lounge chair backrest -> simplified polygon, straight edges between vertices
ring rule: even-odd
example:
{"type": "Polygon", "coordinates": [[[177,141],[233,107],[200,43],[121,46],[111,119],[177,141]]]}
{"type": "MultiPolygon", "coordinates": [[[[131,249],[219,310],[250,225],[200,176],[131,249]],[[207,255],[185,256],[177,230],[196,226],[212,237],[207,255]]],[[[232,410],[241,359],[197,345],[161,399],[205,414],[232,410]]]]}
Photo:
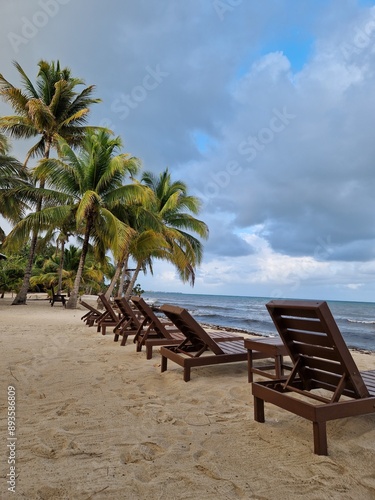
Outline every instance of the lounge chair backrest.
{"type": "Polygon", "coordinates": [[[132,296],[131,299],[132,301],[144,317],[147,318],[147,324],[152,324],[152,328],[163,337],[172,339],[172,337],[168,331],[160,320],[149,305],[145,301],[142,297],[132,296]]]}
{"type": "Polygon", "coordinates": [[[99,298],[103,304],[105,309],[110,316],[113,321],[116,322],[118,321],[118,317],[112,307],[112,306],[109,301],[105,296],[104,294],[100,294],[99,297],[99,298]]]}
{"type": "Polygon", "coordinates": [[[139,323],[138,319],[135,314],[133,310],[127,300],[123,297],[115,297],[114,300],[119,309],[123,316],[124,316],[129,319],[130,319],[136,323],[139,323]]]}
{"type": "Polygon", "coordinates": [[[223,354],[223,350],[219,346],[205,331],[201,326],[190,314],[186,309],[176,306],[168,304],[163,304],[160,309],[176,326],[186,337],[192,345],[206,345],[216,354],[223,354]]]}
{"type": "Polygon", "coordinates": [[[92,306],[86,302],[81,300],[80,301],[79,303],[86,308],[91,312],[98,315],[101,315],[102,313],[92,306]]]}
{"type": "Polygon", "coordinates": [[[325,301],[291,301],[273,300],[266,304],[271,317],[282,339],[286,346],[294,365],[294,369],[291,375],[289,384],[298,373],[302,383],[302,389],[308,390],[316,388],[322,388],[333,392],[333,400],[338,400],[341,394],[356,398],[368,397],[369,393],[358,369],[334,319],[328,305],[325,301]]]}

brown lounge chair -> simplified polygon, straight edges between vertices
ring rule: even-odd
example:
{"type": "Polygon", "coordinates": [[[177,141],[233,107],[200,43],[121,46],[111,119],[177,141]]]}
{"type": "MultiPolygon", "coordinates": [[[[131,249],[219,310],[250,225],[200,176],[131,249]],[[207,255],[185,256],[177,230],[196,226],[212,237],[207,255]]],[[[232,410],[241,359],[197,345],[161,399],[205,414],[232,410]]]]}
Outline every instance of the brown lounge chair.
{"type": "Polygon", "coordinates": [[[327,455],[326,421],[375,412],[375,371],[360,373],[349,351],[326,302],[322,301],[274,301],[269,302],[266,306],[293,362],[293,369],[288,379],[252,383],[252,393],[254,397],[254,419],[259,422],[264,422],[264,400],[307,419],[313,422],[314,454],[327,455]]]}
{"type": "Polygon", "coordinates": [[[66,296],[65,294],[55,293],[54,288],[51,284],[51,294],[50,303],[51,307],[53,307],[55,302],[61,302],[64,308],[65,306],[66,308],[66,296]]]}
{"type": "Polygon", "coordinates": [[[96,322],[103,314],[103,312],[101,312],[89,304],[84,301],[80,300],[80,302],[79,303],[87,309],[88,309],[88,312],[84,314],[81,318],[89,327],[93,326],[96,322]]]}
{"type": "MultiPolygon", "coordinates": [[[[247,350],[244,346],[244,342],[243,338],[221,339],[220,341],[214,338],[206,332],[203,328],[190,314],[187,310],[173,305],[165,304],[159,308],[177,327],[184,335],[184,340],[179,346],[161,346],[161,353],[162,358],[161,365],[161,372],[167,371],[167,360],[170,359],[184,368],[184,381],[188,382],[190,379],[191,368],[194,367],[241,361],[247,361],[247,350]]],[[[252,355],[254,359],[268,358],[268,355],[257,351],[253,351],[252,355]]]]}
{"type": "Polygon", "coordinates": [[[132,335],[136,335],[139,330],[141,326],[141,319],[132,308],[127,300],[123,297],[116,297],[114,300],[118,308],[121,313],[122,317],[119,321],[115,327],[113,331],[115,335],[114,337],[114,341],[118,341],[119,336],[122,336],[121,346],[125,346],[128,336],[132,335]]]}
{"type": "Polygon", "coordinates": [[[136,343],[136,350],[141,351],[143,346],[145,346],[147,359],[152,359],[153,347],[158,347],[156,346],[179,344],[185,339],[185,336],[171,323],[162,322],[143,298],[136,296],[132,296],[131,299],[134,304],[144,318],[134,339],[134,343],[136,343]],[[174,328],[170,328],[172,324],[174,328]]]}
{"type": "Polygon", "coordinates": [[[97,331],[102,333],[102,335],[106,335],[106,327],[115,327],[119,322],[121,318],[121,314],[116,312],[113,308],[111,304],[104,294],[100,294],[99,297],[104,307],[104,311],[100,318],[98,318],[96,322],[97,326],[97,331]]]}
{"type": "MultiPolygon", "coordinates": [[[[130,298],[143,315],[144,320],[139,331],[134,340],[137,344],[137,351],[141,351],[143,345],[145,344],[147,359],[152,359],[153,347],[159,347],[167,345],[179,345],[186,340],[186,336],[173,323],[161,321],[149,305],[140,297],[135,296],[130,298]]],[[[242,336],[232,334],[225,332],[213,332],[210,336],[214,338],[217,342],[224,341],[243,340],[242,336]]]]}

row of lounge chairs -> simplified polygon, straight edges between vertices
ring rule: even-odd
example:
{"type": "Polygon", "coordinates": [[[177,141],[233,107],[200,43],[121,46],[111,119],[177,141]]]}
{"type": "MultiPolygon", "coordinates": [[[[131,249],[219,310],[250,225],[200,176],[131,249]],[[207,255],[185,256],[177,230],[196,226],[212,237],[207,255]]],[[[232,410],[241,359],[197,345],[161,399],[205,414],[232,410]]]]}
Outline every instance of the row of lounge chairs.
{"type": "MultiPolygon", "coordinates": [[[[266,306],[278,332],[278,337],[267,340],[267,344],[283,343],[281,352],[288,354],[292,362],[288,376],[284,375],[277,379],[252,382],[252,394],[254,398],[254,419],[262,424],[265,420],[264,402],[271,403],[311,421],[313,425],[314,453],[327,456],[327,442],[326,421],[375,412],[375,370],[360,373],[326,302],[318,301],[270,301],[266,306]]],[[[81,304],[90,310],[81,318],[90,326],[97,325],[97,329],[105,335],[107,326],[113,327],[115,342],[122,336],[121,346],[125,344],[130,334],[134,336],[137,352],[145,345],[147,360],[152,357],[154,347],[160,347],[162,372],[166,371],[168,359],[183,367],[184,381],[190,381],[191,367],[195,367],[249,360],[249,352],[244,346],[244,337],[224,332],[208,333],[190,314],[187,310],[173,305],[165,304],[159,308],[170,322],[162,321],[142,298],[132,297],[131,304],[123,298],[115,298],[116,309],[101,295],[104,313],[81,301],[81,304]]],[[[265,339],[259,339],[259,351],[252,351],[252,360],[270,357],[262,348],[265,339]]]]}

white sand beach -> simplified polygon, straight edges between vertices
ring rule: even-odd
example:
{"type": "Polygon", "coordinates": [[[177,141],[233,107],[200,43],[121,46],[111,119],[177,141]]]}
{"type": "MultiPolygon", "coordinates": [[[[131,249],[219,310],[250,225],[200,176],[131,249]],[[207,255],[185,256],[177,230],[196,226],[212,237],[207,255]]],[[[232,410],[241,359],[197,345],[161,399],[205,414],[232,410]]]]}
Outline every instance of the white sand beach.
{"type": "MultiPolygon", "coordinates": [[[[375,414],[338,420],[327,424],[329,456],[314,456],[311,423],[266,403],[266,424],[254,423],[251,387],[247,380],[246,362],[193,369],[191,381],[185,384],[180,366],[169,363],[167,372],[160,373],[160,357],[157,351],[148,362],[144,352],[136,352],[131,337],[125,348],[114,342],[112,334],[102,336],[95,327],[89,328],[80,319],[86,310],[65,310],[60,303],[51,308],[47,300],[29,300],[27,306],[12,306],[10,297],[0,300],[1,330],[1,424],[2,450],[0,495],[2,499],[52,500],[149,499],[269,499],[288,500],[301,499],[374,500],[375,493],[375,414]],[[16,494],[7,491],[8,462],[6,404],[7,386],[14,386],[16,395],[16,494]]],[[[375,369],[375,354],[353,352],[360,370],[375,369]]]]}

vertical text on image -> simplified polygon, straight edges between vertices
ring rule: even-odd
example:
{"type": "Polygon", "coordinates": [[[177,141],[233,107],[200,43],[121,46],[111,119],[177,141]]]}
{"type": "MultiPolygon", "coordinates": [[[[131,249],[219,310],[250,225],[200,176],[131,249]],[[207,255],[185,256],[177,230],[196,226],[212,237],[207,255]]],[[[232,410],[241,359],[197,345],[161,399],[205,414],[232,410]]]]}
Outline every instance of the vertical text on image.
{"type": "Polygon", "coordinates": [[[8,457],[7,461],[9,466],[9,470],[7,474],[7,487],[8,491],[15,493],[16,483],[16,443],[17,439],[16,434],[16,391],[14,386],[9,385],[7,394],[8,408],[7,418],[8,424],[8,430],[7,447],[8,457]]]}

